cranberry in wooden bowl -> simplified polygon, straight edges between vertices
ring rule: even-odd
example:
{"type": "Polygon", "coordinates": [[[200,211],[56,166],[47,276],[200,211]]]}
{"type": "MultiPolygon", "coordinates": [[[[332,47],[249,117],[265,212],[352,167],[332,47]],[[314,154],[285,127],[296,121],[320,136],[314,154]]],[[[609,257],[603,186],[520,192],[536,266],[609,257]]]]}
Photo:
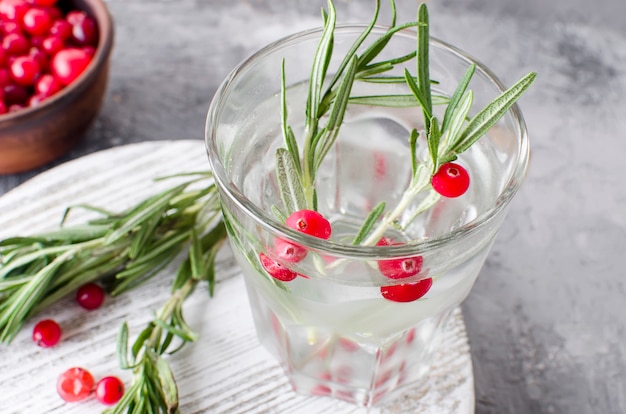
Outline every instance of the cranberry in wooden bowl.
{"type": "Polygon", "coordinates": [[[16,173],[33,169],[49,163],[64,154],[79,142],[99,112],[107,86],[109,62],[114,38],[112,19],[103,0],[0,0],[0,174],[16,173]]]}

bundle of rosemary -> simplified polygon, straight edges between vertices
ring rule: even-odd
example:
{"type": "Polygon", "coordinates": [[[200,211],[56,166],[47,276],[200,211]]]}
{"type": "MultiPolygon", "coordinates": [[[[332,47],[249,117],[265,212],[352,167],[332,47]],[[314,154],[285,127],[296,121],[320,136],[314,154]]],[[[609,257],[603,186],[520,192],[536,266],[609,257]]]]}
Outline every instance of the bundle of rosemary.
{"type": "Polygon", "coordinates": [[[121,368],[134,370],[133,382],[122,399],[110,412],[117,413],[170,413],[177,412],[178,402],[176,382],[164,355],[175,351],[179,345],[194,341],[197,336],[184,320],[182,304],[200,282],[206,282],[212,295],[215,281],[214,265],[216,256],[226,237],[225,228],[221,219],[218,196],[210,172],[184,174],[189,177],[186,181],[150,197],[124,212],[116,213],[92,206],[84,205],[68,208],[63,216],[61,228],[53,232],[23,237],[12,237],[0,241],[0,341],[8,343],[15,337],[27,319],[87,283],[99,280],[114,297],[133,289],[158,273],[182,253],[185,257],[172,284],[172,295],[130,346],[128,329],[125,323],[121,328],[118,343],[118,352],[121,368]],[[62,226],[73,208],[84,208],[97,212],[99,217],[80,225],[62,226]]]}

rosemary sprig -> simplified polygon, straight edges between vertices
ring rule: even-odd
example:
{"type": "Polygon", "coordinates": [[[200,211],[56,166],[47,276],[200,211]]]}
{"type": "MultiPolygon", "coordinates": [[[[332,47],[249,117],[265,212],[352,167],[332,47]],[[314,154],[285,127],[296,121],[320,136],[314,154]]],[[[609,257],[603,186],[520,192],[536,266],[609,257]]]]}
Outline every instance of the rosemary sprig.
{"type": "Polygon", "coordinates": [[[373,64],[371,63],[383,50],[393,35],[402,30],[419,25],[417,21],[396,26],[396,10],[394,0],[390,1],[392,8],[392,19],[388,30],[374,41],[359,56],[357,52],[368,37],[378,21],[381,0],[376,0],[376,7],[372,21],[355,41],[329,81],[326,77],[333,51],[336,11],[332,0],[328,0],[328,12],[322,11],[324,26],[322,35],[315,54],[308,86],[309,86],[305,111],[306,117],[302,151],[301,156],[292,129],[288,124],[288,118],[286,100],[285,63],[282,67],[281,119],[284,142],[292,162],[285,164],[285,153],[280,149],[276,155],[277,173],[284,177],[289,176],[288,180],[279,180],[283,203],[287,213],[292,213],[297,206],[301,206],[300,193],[294,192],[291,183],[301,183],[306,208],[315,209],[317,204],[315,186],[316,173],[338,137],[345,113],[350,102],[352,86],[357,79],[365,81],[372,79],[372,75],[384,73],[393,69],[394,65],[413,59],[413,54],[373,64]],[[321,123],[326,117],[326,125],[321,123]]]}
{"type": "Polygon", "coordinates": [[[186,322],[183,315],[183,302],[192,293],[199,282],[206,281],[209,287],[209,293],[213,292],[215,269],[215,258],[225,239],[226,233],[224,223],[220,220],[212,230],[200,239],[193,230],[191,246],[186,260],[179,269],[172,291],[172,295],[150,323],[144,328],[130,348],[128,341],[128,327],[126,323],[122,324],[118,338],[117,349],[121,368],[133,370],[133,382],[120,401],[104,413],[111,414],[178,413],[178,388],[172,371],[165,354],[173,354],[185,344],[197,340],[197,335],[186,322]]]}
{"type": "Polygon", "coordinates": [[[116,214],[97,207],[82,205],[67,209],[63,216],[63,224],[72,208],[84,208],[100,214],[98,218],[79,225],[63,227],[56,231],[33,236],[8,238],[0,242],[0,340],[10,342],[28,318],[88,282],[101,280],[114,296],[138,286],[167,265],[188,245],[187,258],[180,266],[172,285],[172,294],[155,317],[138,336],[129,351],[127,324],[122,325],[118,340],[118,354],[121,368],[133,370],[133,383],[119,403],[106,413],[178,413],[178,392],[175,379],[166,357],[197,337],[183,317],[183,303],[200,282],[206,282],[212,296],[215,282],[215,257],[226,239],[226,231],[220,212],[218,195],[210,172],[180,174],[191,179],[148,198],[123,213],[116,214]]]}
{"type": "Polygon", "coordinates": [[[80,285],[100,279],[112,295],[118,295],[139,285],[170,263],[191,241],[195,233],[203,233],[207,227],[219,214],[219,204],[216,190],[209,173],[190,174],[190,180],[152,196],[125,212],[117,214],[92,206],[78,206],[67,209],[63,217],[64,221],[72,208],[87,208],[102,215],[84,224],[64,227],[52,232],[26,237],[12,237],[0,241],[0,342],[11,342],[27,319],[46,307],[76,290],[80,285]],[[199,189],[190,188],[195,183],[205,184],[199,189]]]}
{"type": "MultiPolygon", "coordinates": [[[[369,38],[378,18],[381,3],[377,1],[373,19],[346,54],[331,79],[325,81],[332,55],[336,15],[332,0],[328,0],[328,13],[323,12],[324,28],[315,56],[310,78],[303,145],[301,155],[292,129],[288,124],[286,96],[285,62],[282,67],[282,128],[286,146],[276,151],[276,168],[282,200],[287,213],[303,208],[316,209],[315,176],[323,160],[337,140],[346,111],[351,104],[396,107],[419,107],[422,114],[415,117],[423,119],[423,131],[412,130],[408,137],[412,163],[412,180],[397,205],[384,213],[385,205],[377,205],[369,215],[353,240],[353,244],[374,245],[390,225],[397,225],[397,220],[423,191],[430,192],[412,215],[411,220],[437,202],[439,197],[432,189],[430,178],[443,164],[454,160],[488,132],[521,96],[537,77],[534,71],[528,74],[470,118],[469,114],[473,103],[473,93],[468,88],[477,67],[470,65],[451,97],[438,95],[432,92],[432,85],[438,83],[430,77],[429,47],[430,41],[428,8],[424,3],[419,6],[416,21],[397,26],[395,1],[391,0],[392,21],[387,31],[370,43],[360,55],[356,53],[369,38]],[[376,58],[396,33],[416,26],[416,50],[400,57],[375,62],[376,58]],[[354,82],[404,83],[411,93],[369,96],[351,96],[354,82]],[[384,75],[397,65],[415,60],[415,75],[405,68],[404,77],[384,75]],[[416,154],[418,138],[424,136],[428,146],[428,159],[418,159],[416,154]],[[446,105],[443,120],[439,120],[433,110],[433,105],[446,105]]],[[[284,215],[276,206],[274,210],[284,215]]]]}

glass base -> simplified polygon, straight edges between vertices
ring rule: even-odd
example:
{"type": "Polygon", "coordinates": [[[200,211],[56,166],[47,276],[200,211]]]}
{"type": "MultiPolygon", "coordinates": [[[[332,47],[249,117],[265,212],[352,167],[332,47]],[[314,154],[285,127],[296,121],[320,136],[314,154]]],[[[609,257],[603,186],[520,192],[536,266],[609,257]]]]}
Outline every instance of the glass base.
{"type": "Polygon", "coordinates": [[[453,309],[442,312],[436,316],[424,319],[410,328],[384,338],[377,338],[333,333],[322,327],[305,326],[284,315],[280,316],[268,306],[258,292],[249,290],[248,294],[252,308],[256,331],[260,342],[280,363],[287,375],[294,391],[303,395],[332,397],[365,407],[370,407],[392,398],[396,391],[424,380],[429,369],[434,351],[439,346],[439,340],[453,309]]]}

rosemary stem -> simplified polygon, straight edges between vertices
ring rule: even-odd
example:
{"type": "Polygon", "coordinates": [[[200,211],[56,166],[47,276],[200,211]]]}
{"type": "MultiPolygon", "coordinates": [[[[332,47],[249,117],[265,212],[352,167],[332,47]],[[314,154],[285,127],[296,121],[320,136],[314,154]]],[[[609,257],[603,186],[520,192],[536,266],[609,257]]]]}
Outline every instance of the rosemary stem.
{"type": "MultiPolygon", "coordinates": [[[[156,319],[166,322],[171,318],[176,309],[193,291],[198,282],[196,279],[190,278],[177,290],[170,297],[157,314],[156,319]]],[[[162,332],[162,328],[157,325],[153,331],[146,345],[147,346],[152,349],[157,349],[162,332]]]]}
{"type": "Polygon", "coordinates": [[[313,159],[313,154],[311,154],[314,131],[313,127],[309,125],[306,129],[303,150],[303,163],[302,182],[306,203],[308,208],[312,209],[314,205],[314,192],[313,159]]]}
{"type": "Polygon", "coordinates": [[[388,227],[392,225],[408,207],[419,193],[428,187],[429,169],[425,164],[421,164],[415,174],[412,181],[399,202],[392,211],[385,215],[380,223],[363,242],[362,245],[373,245],[377,243],[384,234],[388,227]]]}

